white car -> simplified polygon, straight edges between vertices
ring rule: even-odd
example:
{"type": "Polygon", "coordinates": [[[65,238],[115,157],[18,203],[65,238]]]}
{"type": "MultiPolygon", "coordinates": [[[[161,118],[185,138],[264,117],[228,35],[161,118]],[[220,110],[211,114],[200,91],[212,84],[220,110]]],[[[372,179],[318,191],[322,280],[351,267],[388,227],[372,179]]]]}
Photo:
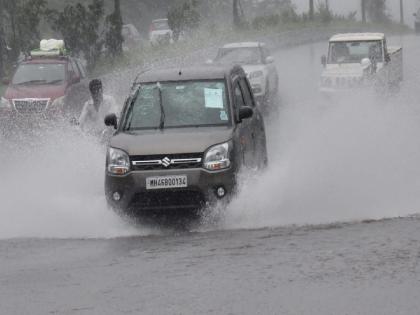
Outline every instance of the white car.
{"type": "Polygon", "coordinates": [[[230,64],[239,64],[244,68],[253,91],[254,97],[259,101],[264,103],[277,93],[278,85],[278,75],[276,67],[274,63],[274,59],[271,55],[265,44],[260,42],[243,42],[241,43],[233,43],[227,44],[220,48],[219,49],[216,58],[209,63],[230,64]]]}
{"type": "Polygon", "coordinates": [[[168,19],[157,19],[152,21],[149,32],[149,37],[150,43],[153,47],[154,46],[161,44],[166,44],[173,43],[173,32],[170,28],[168,23],[168,19]]]}
{"type": "Polygon", "coordinates": [[[122,35],[124,39],[123,46],[124,51],[126,51],[132,48],[139,46],[141,42],[141,36],[136,27],[132,24],[127,24],[122,26],[122,35]]]}
{"type": "Polygon", "coordinates": [[[324,68],[321,76],[320,89],[321,93],[330,96],[342,92],[374,88],[379,91],[381,91],[391,88],[396,90],[403,79],[403,51],[401,46],[394,47],[388,46],[386,38],[383,33],[346,33],[344,34],[337,34],[330,38],[329,43],[328,55],[322,57],[321,62],[324,68]]]}

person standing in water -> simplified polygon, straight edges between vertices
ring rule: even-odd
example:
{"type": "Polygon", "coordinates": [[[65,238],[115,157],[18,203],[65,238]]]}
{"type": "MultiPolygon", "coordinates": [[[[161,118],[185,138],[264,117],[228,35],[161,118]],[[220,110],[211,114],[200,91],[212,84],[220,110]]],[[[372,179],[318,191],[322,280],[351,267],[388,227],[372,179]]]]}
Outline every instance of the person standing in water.
{"type": "Polygon", "coordinates": [[[97,79],[93,79],[89,84],[89,88],[91,95],[92,99],[85,103],[79,119],[80,128],[85,132],[91,135],[101,137],[106,129],[104,124],[104,120],[107,115],[113,113],[118,114],[119,112],[114,99],[110,96],[103,94],[103,89],[101,80],[97,79]]]}

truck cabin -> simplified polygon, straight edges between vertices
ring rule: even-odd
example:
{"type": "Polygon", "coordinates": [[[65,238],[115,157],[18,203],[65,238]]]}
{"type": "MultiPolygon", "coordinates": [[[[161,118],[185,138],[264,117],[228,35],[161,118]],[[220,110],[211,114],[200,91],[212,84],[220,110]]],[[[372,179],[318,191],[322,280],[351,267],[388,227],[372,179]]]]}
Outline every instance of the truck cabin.
{"type": "Polygon", "coordinates": [[[386,42],[385,38],[383,34],[342,34],[331,37],[329,45],[329,51],[327,61],[328,64],[349,64],[360,63],[367,58],[374,64],[387,62],[389,61],[389,57],[387,53],[386,42]]]}

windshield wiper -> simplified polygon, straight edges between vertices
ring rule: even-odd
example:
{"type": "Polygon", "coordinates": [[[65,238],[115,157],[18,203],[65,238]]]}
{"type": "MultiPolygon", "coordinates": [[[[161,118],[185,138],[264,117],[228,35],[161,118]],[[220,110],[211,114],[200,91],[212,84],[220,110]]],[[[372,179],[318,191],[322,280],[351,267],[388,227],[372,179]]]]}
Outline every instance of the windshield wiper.
{"type": "Polygon", "coordinates": [[[46,80],[29,80],[31,81],[27,81],[14,84],[17,85],[22,85],[33,84],[42,83],[46,83],[46,80]]]}
{"type": "Polygon", "coordinates": [[[64,81],[63,79],[58,79],[56,80],[48,81],[47,84],[55,84],[60,83],[64,81]]]}
{"type": "Polygon", "coordinates": [[[165,113],[163,104],[163,100],[161,87],[159,82],[158,81],[157,86],[159,93],[159,101],[161,112],[160,122],[159,129],[164,129],[165,117],[165,113]]]}

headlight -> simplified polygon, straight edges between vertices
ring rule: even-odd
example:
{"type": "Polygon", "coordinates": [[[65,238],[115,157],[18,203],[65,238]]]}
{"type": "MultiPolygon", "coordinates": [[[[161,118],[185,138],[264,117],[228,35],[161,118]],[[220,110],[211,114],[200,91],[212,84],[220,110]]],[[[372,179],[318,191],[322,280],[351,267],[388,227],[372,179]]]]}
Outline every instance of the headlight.
{"type": "Polygon", "coordinates": [[[264,72],[260,70],[261,71],[255,71],[250,73],[249,78],[251,79],[258,78],[264,76],[264,72]]]}
{"type": "Polygon", "coordinates": [[[0,108],[3,108],[10,109],[11,107],[10,101],[3,97],[1,97],[0,108]]]}
{"type": "Polygon", "coordinates": [[[65,96],[61,96],[63,97],[60,97],[54,100],[49,106],[49,108],[53,108],[62,107],[64,106],[65,96]]]}
{"type": "Polygon", "coordinates": [[[230,166],[231,162],[229,157],[230,155],[231,144],[227,142],[222,144],[216,145],[208,149],[205,154],[204,161],[204,168],[212,171],[224,169],[228,168],[230,166]]]}
{"type": "Polygon", "coordinates": [[[107,170],[110,174],[117,175],[123,175],[127,174],[130,170],[130,163],[128,154],[121,150],[113,148],[109,148],[108,150],[107,159],[107,170]]]}

